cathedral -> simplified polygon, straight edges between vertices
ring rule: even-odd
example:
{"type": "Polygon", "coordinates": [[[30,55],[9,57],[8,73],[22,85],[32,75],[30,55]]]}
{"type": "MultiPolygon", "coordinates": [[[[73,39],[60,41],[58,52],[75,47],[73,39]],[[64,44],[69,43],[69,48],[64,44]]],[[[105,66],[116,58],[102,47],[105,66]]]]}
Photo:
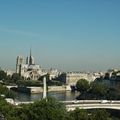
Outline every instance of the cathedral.
{"type": "Polygon", "coordinates": [[[32,57],[31,49],[30,51],[30,56],[25,59],[21,56],[19,56],[17,57],[16,66],[16,73],[20,74],[23,78],[24,76],[24,79],[28,80],[26,79],[31,80],[38,80],[40,76],[44,75],[45,74],[47,74],[45,72],[43,73],[41,67],[40,66],[35,64],[35,60],[33,56],[32,57]]]}

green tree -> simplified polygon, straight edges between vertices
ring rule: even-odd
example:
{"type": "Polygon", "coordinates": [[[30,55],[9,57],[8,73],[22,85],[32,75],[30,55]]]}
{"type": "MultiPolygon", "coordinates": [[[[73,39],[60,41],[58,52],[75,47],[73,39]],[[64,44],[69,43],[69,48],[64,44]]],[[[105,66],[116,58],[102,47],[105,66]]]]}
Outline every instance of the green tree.
{"type": "MultiPolygon", "coordinates": [[[[82,96],[82,99],[86,99],[86,96],[90,86],[89,87],[89,82],[87,80],[83,79],[82,79],[78,81],[76,85],[77,91],[79,91],[81,93],[79,97],[82,96]]],[[[79,99],[78,97],[77,99],[79,99]]]]}
{"type": "Polygon", "coordinates": [[[36,101],[35,103],[27,105],[22,105],[18,107],[13,106],[9,104],[3,99],[0,98],[0,113],[2,113],[5,117],[6,118],[8,119],[6,120],[65,120],[66,118],[67,112],[64,105],[53,98],[44,99],[39,101],[36,101]]]}
{"type": "Polygon", "coordinates": [[[65,120],[65,119],[67,112],[64,105],[53,98],[47,98],[49,99],[44,99],[40,101],[38,101],[33,104],[28,105],[23,107],[21,110],[21,111],[23,113],[19,114],[21,120],[65,120]]]}
{"type": "MultiPolygon", "coordinates": [[[[12,109],[13,111],[13,106],[9,104],[2,98],[0,98],[0,113],[2,113],[6,119],[9,115],[9,112],[12,111],[13,113],[12,109]]],[[[8,120],[9,120],[9,119],[8,118],[8,120]]]]}
{"type": "Polygon", "coordinates": [[[69,118],[68,116],[67,120],[89,120],[89,116],[86,110],[80,109],[77,108],[76,110],[72,111],[69,112],[69,118]]]}
{"type": "Polygon", "coordinates": [[[94,94],[95,99],[97,99],[106,98],[108,90],[109,89],[105,84],[97,82],[93,82],[92,84],[91,82],[90,89],[91,87],[90,91],[92,94],[93,96],[94,94]]]}
{"type": "Polygon", "coordinates": [[[107,98],[107,99],[111,100],[115,100],[119,99],[119,97],[120,95],[118,90],[116,89],[118,88],[110,87],[108,91],[106,96],[107,98]]]}
{"type": "Polygon", "coordinates": [[[41,81],[29,80],[19,80],[15,83],[19,86],[25,86],[23,87],[28,86],[42,86],[43,83],[41,81]]]}
{"type": "Polygon", "coordinates": [[[106,110],[102,109],[98,109],[87,111],[88,110],[79,109],[77,108],[76,110],[67,112],[64,105],[53,98],[43,99],[32,104],[17,106],[18,107],[9,104],[2,98],[0,96],[0,113],[8,120],[113,120],[110,117],[110,115],[106,110]]]}
{"type": "Polygon", "coordinates": [[[91,114],[91,120],[113,120],[111,119],[110,119],[110,115],[106,110],[102,109],[95,109],[97,110],[93,110],[93,112],[91,114]]]}
{"type": "Polygon", "coordinates": [[[0,80],[5,80],[7,76],[7,75],[4,71],[0,70],[0,80]]]}
{"type": "Polygon", "coordinates": [[[6,87],[0,84],[0,94],[4,94],[6,98],[15,98],[16,95],[15,92],[14,92],[11,90],[10,90],[6,87]]]}
{"type": "Polygon", "coordinates": [[[76,86],[78,91],[82,92],[86,92],[89,88],[89,82],[88,81],[84,79],[81,79],[77,82],[76,86]]]}
{"type": "Polygon", "coordinates": [[[14,73],[11,78],[12,82],[16,83],[17,81],[22,79],[20,75],[18,73],[14,73]]]}

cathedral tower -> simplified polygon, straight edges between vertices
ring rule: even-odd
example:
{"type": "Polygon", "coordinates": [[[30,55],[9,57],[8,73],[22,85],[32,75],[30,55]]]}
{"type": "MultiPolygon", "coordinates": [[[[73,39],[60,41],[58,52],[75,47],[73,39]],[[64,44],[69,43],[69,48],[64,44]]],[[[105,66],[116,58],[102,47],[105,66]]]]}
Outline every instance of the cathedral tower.
{"type": "Polygon", "coordinates": [[[29,57],[27,57],[26,60],[26,64],[29,65],[29,57]]]}
{"type": "Polygon", "coordinates": [[[16,62],[16,73],[20,73],[20,68],[23,63],[24,65],[24,58],[22,56],[18,56],[16,62]]]}
{"type": "Polygon", "coordinates": [[[34,57],[32,55],[31,48],[30,50],[30,54],[29,61],[29,65],[34,65],[35,63],[34,57]]]}

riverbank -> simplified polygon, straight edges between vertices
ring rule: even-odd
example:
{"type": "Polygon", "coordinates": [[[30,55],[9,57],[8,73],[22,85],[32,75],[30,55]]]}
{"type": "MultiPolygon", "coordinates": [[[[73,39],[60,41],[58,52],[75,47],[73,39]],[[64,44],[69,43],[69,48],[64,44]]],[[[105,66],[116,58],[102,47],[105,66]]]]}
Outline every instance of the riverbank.
{"type": "MultiPolygon", "coordinates": [[[[33,94],[40,93],[44,92],[43,91],[43,87],[14,87],[10,89],[20,92],[33,94]]],[[[53,92],[66,91],[71,91],[71,87],[69,86],[64,85],[62,86],[48,86],[47,89],[48,92],[53,92]]]]}

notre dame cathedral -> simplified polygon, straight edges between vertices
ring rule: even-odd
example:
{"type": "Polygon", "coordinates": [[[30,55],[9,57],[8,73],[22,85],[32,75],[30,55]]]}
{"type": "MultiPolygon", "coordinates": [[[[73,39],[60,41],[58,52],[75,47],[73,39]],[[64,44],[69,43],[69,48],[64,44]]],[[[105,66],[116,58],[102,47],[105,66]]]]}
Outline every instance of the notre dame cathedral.
{"type": "Polygon", "coordinates": [[[16,73],[18,73],[23,77],[25,78],[23,79],[27,79],[38,80],[40,76],[44,75],[45,74],[47,73],[43,72],[42,71],[42,70],[40,66],[35,64],[35,60],[31,53],[31,49],[30,52],[30,56],[26,58],[26,61],[22,56],[18,56],[17,58],[16,65],[16,73]]]}
{"type": "Polygon", "coordinates": [[[16,64],[16,73],[20,74],[23,78],[24,76],[24,79],[29,80],[37,80],[42,76],[46,74],[49,74],[50,75],[50,79],[52,79],[58,77],[61,73],[56,70],[58,69],[52,69],[48,70],[42,69],[39,65],[35,64],[35,60],[33,56],[32,55],[31,51],[30,49],[30,53],[29,58],[28,56],[25,60],[24,57],[20,56],[17,57],[16,64]]]}

